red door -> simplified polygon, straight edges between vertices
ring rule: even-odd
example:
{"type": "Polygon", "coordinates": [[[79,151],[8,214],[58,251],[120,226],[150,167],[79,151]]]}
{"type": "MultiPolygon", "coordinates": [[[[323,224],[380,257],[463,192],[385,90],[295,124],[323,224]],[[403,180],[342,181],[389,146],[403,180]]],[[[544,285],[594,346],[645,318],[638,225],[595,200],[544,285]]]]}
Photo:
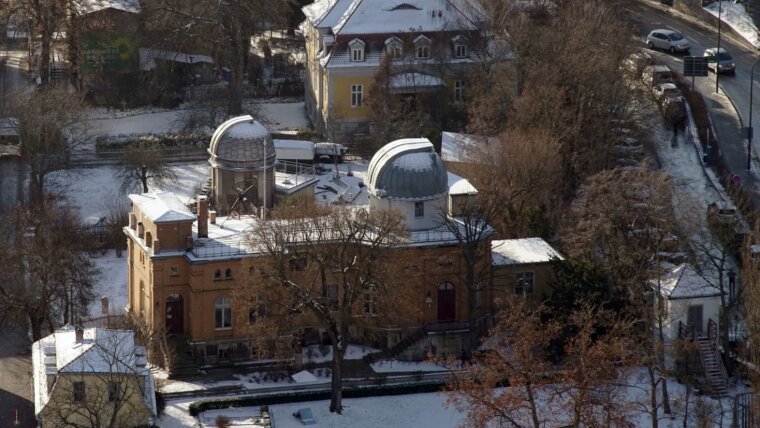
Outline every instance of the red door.
{"type": "Polygon", "coordinates": [[[438,289],[437,301],[438,307],[438,322],[455,320],[456,316],[455,309],[455,292],[454,285],[448,282],[440,285],[438,289]]]}
{"type": "Polygon", "coordinates": [[[184,321],[183,312],[183,300],[181,295],[177,294],[172,294],[166,298],[166,328],[167,334],[183,334],[184,332],[183,319],[184,321]]]}

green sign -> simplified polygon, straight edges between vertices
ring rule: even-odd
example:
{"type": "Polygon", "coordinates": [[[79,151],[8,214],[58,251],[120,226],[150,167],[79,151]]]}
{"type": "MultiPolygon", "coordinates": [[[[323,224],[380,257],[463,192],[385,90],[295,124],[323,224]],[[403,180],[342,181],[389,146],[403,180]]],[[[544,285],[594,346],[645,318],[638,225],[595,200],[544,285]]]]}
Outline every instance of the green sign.
{"type": "Polygon", "coordinates": [[[132,36],[125,34],[111,34],[91,33],[85,37],[84,50],[84,63],[83,65],[86,70],[92,70],[101,71],[105,70],[120,71],[126,71],[134,69],[137,67],[139,60],[137,44],[132,36]]]}

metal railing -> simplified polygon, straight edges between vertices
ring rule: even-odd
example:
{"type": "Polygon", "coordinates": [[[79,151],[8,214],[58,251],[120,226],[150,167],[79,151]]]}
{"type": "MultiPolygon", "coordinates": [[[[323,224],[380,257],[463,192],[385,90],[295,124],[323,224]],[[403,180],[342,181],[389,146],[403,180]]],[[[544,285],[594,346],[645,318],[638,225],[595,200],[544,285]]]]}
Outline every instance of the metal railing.
{"type": "MultiPolygon", "coordinates": [[[[81,166],[108,165],[117,165],[122,163],[127,152],[126,148],[122,150],[115,150],[91,152],[75,152],[70,154],[68,158],[68,165],[72,167],[81,166]]],[[[203,161],[208,159],[208,155],[206,148],[190,147],[185,147],[181,148],[167,148],[155,149],[159,156],[163,157],[167,162],[176,162],[203,161]]]]}

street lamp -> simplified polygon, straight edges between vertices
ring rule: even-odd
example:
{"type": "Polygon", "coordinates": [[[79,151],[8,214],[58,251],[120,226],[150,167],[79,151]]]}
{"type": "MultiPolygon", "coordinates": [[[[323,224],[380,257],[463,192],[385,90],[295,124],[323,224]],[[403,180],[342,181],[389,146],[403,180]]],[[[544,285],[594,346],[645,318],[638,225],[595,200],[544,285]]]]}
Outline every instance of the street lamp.
{"type": "Polygon", "coordinates": [[[754,76],[755,67],[760,63],[760,58],[753,63],[751,70],[750,84],[749,107],[749,119],[747,133],[748,144],[747,151],[747,171],[749,172],[751,169],[751,147],[753,139],[752,113],[753,105],[753,98],[754,76]]]}
{"type": "MultiPolygon", "coordinates": [[[[718,39],[716,56],[719,56],[720,52],[721,36],[721,25],[722,21],[721,17],[722,13],[722,0],[718,0],[719,5],[718,26],[718,39]]],[[[716,95],[719,91],[719,78],[720,72],[719,74],[720,69],[717,57],[716,60],[716,66],[715,70],[716,82],[716,90],[715,88],[716,95]]]]}

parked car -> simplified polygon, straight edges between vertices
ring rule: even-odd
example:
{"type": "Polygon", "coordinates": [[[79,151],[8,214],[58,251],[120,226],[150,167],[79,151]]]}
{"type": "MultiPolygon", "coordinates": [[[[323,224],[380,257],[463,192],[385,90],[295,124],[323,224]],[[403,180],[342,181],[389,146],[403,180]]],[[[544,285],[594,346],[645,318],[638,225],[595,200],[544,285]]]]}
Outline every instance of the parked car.
{"type": "Polygon", "coordinates": [[[660,84],[667,83],[673,83],[673,78],[672,74],[670,70],[667,66],[663,65],[651,65],[644,68],[642,75],[642,79],[647,86],[652,87],[660,84]]]}
{"type": "Polygon", "coordinates": [[[708,69],[712,69],[713,71],[718,73],[735,74],[735,64],[731,55],[723,48],[710,48],[705,50],[703,56],[708,58],[708,69]]]}
{"type": "Polygon", "coordinates": [[[690,44],[682,34],[676,31],[667,29],[656,29],[647,34],[647,46],[651,49],[659,49],[666,50],[672,53],[681,52],[688,53],[690,49],[690,44]]]}
{"type": "Polygon", "coordinates": [[[18,119],[9,117],[4,118],[0,118],[0,158],[9,157],[21,157],[21,144],[18,130],[19,128],[19,124],[18,119]]]}
{"type": "Polygon", "coordinates": [[[652,89],[656,100],[659,103],[663,102],[666,98],[680,98],[682,95],[680,91],[675,84],[671,83],[660,83],[662,84],[655,85],[652,89]]]}
{"type": "Polygon", "coordinates": [[[708,205],[707,212],[708,225],[724,239],[728,238],[727,242],[736,247],[733,248],[739,248],[750,231],[749,225],[737,211],[735,207],[731,202],[714,202],[708,205]],[[724,235],[726,231],[730,232],[730,236],[724,235]]]}

